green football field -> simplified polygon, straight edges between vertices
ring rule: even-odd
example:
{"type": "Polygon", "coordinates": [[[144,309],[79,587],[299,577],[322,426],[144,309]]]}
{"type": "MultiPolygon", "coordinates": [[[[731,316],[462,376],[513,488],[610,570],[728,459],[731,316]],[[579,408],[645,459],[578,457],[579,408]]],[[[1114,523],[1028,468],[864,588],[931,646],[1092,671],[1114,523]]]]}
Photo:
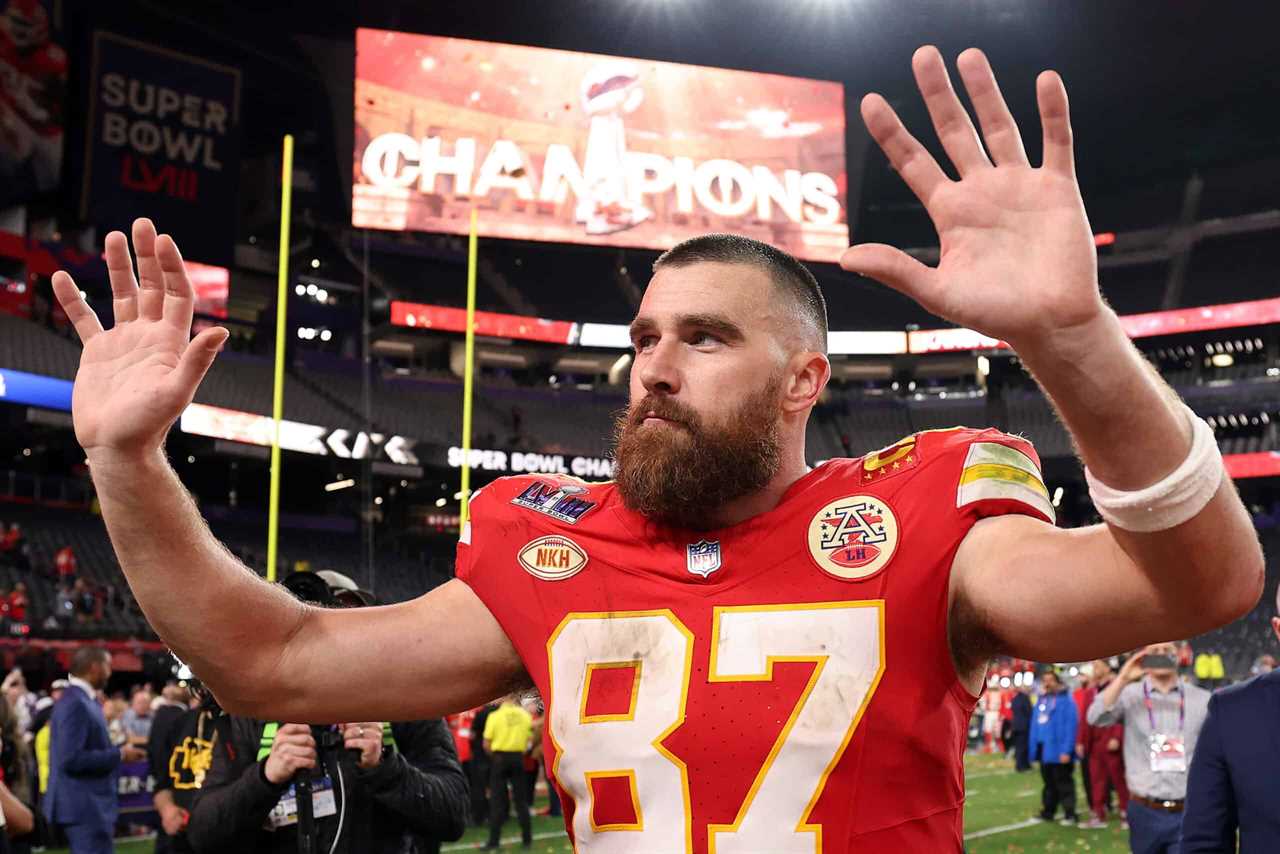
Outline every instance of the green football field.
{"type": "MultiPolygon", "coordinates": [[[[1019,775],[1013,771],[1012,763],[998,757],[972,756],[966,759],[968,793],[965,818],[966,850],[971,854],[1014,854],[1021,852],[1094,852],[1098,854],[1120,854],[1128,851],[1127,835],[1114,818],[1106,830],[1081,830],[1053,824],[1030,823],[1029,818],[1039,809],[1040,781],[1038,770],[1019,775]]],[[[539,854],[570,854],[571,850],[561,820],[535,816],[534,823],[535,844],[533,850],[539,854]]],[[[475,850],[488,838],[484,829],[472,829],[459,842],[444,845],[443,852],[475,850]]],[[[115,848],[119,854],[150,854],[153,844],[149,840],[132,843],[120,841],[115,848]]],[[[518,830],[513,820],[505,826],[503,850],[520,850],[518,830]]],[[[1082,789],[1078,793],[1078,806],[1082,816],[1087,812],[1082,789]]],[[[535,809],[546,808],[545,796],[538,799],[535,809]]]]}

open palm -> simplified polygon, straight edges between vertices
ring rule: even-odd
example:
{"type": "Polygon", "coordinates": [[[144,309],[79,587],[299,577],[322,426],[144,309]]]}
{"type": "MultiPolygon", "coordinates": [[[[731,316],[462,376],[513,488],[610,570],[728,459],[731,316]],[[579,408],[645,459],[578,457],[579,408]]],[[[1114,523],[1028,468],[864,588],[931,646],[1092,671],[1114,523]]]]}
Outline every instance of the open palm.
{"type": "Polygon", "coordinates": [[[880,95],[870,94],[862,101],[862,115],[870,133],[923,204],[938,232],[941,249],[939,265],[932,269],[891,246],[862,244],[848,249],[840,260],[843,268],[865,274],[903,292],[939,316],[1015,344],[1085,324],[1105,310],[1097,287],[1096,252],[1075,175],[1066,91],[1056,72],[1043,72],[1037,81],[1037,94],[1044,135],[1044,158],[1041,168],[1030,167],[1018,129],[1002,97],[986,57],[974,48],[961,53],[957,64],[984,134],[981,140],[952,86],[940,52],[924,46],[913,57],[913,71],[940,140],[961,178],[951,180],[880,95]]]}
{"type": "Polygon", "coordinates": [[[225,329],[214,327],[190,339],[194,293],[175,243],[166,235],[158,237],[151,221],[141,218],[133,224],[133,240],[139,275],[135,280],[127,239],[121,232],[112,232],[106,239],[106,257],[113,295],[114,327],[104,331],[96,315],[85,302],[70,275],[60,270],[53,278],[54,292],[85,346],[73,390],[73,419],[77,439],[87,452],[106,451],[135,455],[158,449],[168,429],[188,404],[228,334],[225,329]]]}

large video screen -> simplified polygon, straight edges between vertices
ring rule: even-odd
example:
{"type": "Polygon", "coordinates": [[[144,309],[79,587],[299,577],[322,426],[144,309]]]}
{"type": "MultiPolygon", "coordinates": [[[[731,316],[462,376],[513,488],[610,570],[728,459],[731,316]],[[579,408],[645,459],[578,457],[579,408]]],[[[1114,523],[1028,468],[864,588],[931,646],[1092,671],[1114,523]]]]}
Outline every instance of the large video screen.
{"type": "Polygon", "coordinates": [[[772,243],[804,259],[833,261],[848,244],[844,93],[842,84],[775,75],[360,28],[357,32],[353,201],[353,226],[467,234],[472,207],[478,208],[478,231],[483,236],[664,249],[690,236],[717,231],[739,233],[772,243]]]}

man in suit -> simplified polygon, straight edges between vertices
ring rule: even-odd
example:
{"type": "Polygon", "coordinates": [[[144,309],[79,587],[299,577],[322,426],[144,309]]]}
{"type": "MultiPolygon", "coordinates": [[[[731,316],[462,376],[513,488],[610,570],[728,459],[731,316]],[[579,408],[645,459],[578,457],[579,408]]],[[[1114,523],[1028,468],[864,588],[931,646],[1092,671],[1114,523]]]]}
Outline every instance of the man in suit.
{"type": "MultiPolygon", "coordinates": [[[[1182,831],[1182,852],[1236,852],[1238,834],[1240,854],[1280,851],[1280,787],[1276,782],[1276,769],[1280,762],[1280,738],[1275,725],[1280,719],[1280,671],[1273,671],[1216,692],[1209,701],[1208,713],[1191,763],[1182,831]]],[[[1272,631],[1280,638],[1280,617],[1271,618],[1272,631]]],[[[1280,591],[1277,592],[1277,608],[1280,612],[1280,591]]]]}
{"type": "Polygon", "coordinates": [[[68,838],[72,854],[108,854],[113,851],[113,830],[118,813],[117,784],[118,769],[122,761],[138,761],[146,754],[130,744],[117,748],[112,745],[97,693],[105,687],[111,675],[110,655],[98,647],[81,647],[72,657],[68,688],[55,706],[51,719],[50,778],[43,806],[46,819],[60,827],[68,838]]]}

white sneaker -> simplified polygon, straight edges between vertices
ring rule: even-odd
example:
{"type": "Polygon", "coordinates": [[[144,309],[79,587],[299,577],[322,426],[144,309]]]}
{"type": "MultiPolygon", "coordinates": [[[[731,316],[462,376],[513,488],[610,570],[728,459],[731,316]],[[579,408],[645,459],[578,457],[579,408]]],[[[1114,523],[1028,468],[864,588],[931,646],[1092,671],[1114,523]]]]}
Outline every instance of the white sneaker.
{"type": "Polygon", "coordinates": [[[1106,822],[1095,817],[1087,821],[1080,822],[1077,826],[1078,828],[1091,830],[1098,829],[1104,829],[1108,826],[1106,822]]]}
{"type": "Polygon", "coordinates": [[[1075,827],[1077,824],[1077,820],[1073,819],[1065,818],[1058,821],[1061,826],[1070,827],[1075,827]]]}

